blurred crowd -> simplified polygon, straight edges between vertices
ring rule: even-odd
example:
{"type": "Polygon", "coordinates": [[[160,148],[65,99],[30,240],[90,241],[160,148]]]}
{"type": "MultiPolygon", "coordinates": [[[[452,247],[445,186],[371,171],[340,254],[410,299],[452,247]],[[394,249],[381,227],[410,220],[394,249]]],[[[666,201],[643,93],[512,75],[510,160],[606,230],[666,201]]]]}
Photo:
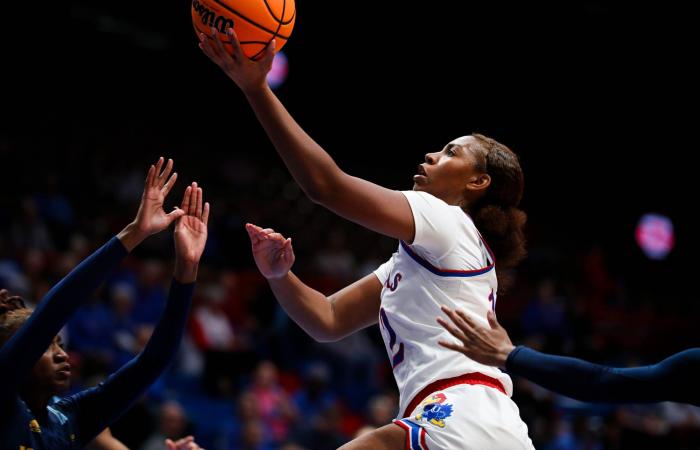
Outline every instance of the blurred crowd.
{"type": "MultiPolygon", "coordinates": [[[[334,344],[316,344],[285,315],[255,268],[243,226],[247,222],[273,227],[294,238],[297,260],[294,269],[301,279],[327,295],[375,269],[395,251],[396,243],[351,225],[309,202],[280,165],[255,157],[234,154],[216,158],[216,165],[173,155],[181,179],[169,199],[174,206],[185,184],[196,176],[212,206],[210,232],[186,337],[173,367],[151,388],[141,402],[115,424],[112,432],[132,449],[161,450],[163,439],[193,435],[208,450],[332,450],[359,434],[390,422],[397,412],[398,396],[379,331],[374,326],[334,344]]],[[[653,295],[631,299],[624,279],[607,271],[607,253],[595,244],[564,254],[541,237],[532,238],[528,258],[514,274],[515,285],[498,299],[497,314],[514,341],[543,351],[580,357],[604,364],[626,366],[651,363],[698,342],[697,307],[668,305],[674,300],[653,295]]],[[[150,156],[121,154],[118,142],[77,142],[33,172],[28,159],[16,156],[35,143],[0,137],[0,154],[19,165],[0,201],[0,286],[34,302],[84,258],[127,223],[134,215],[150,156]]],[[[172,266],[172,237],[164,233],[146,241],[72,319],[63,332],[74,365],[74,389],[95,385],[139,352],[146,343],[164,305],[172,266]]],[[[564,450],[700,448],[700,408],[671,403],[622,406],[582,403],[549,392],[524,380],[515,379],[515,399],[537,449],[564,450]]],[[[537,237],[538,221],[530,221],[528,232],[537,237]]]]}

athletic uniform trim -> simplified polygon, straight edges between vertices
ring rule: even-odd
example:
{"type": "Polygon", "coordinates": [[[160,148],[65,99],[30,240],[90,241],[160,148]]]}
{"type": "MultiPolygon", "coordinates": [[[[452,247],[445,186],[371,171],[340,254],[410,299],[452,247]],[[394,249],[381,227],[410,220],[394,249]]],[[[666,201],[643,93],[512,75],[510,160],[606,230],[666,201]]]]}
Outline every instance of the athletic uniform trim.
{"type": "Polygon", "coordinates": [[[402,428],[406,431],[405,450],[429,450],[425,440],[426,433],[424,428],[408,420],[403,419],[401,420],[395,420],[392,422],[402,428]]]}
{"type": "Polygon", "coordinates": [[[401,416],[402,417],[408,417],[421,402],[424,399],[433,393],[455,386],[464,384],[475,385],[482,385],[496,389],[506,395],[507,394],[502,384],[496,379],[478,372],[474,372],[459,376],[435,381],[424,388],[415,396],[401,416]]]}
{"type": "Polygon", "coordinates": [[[439,268],[434,266],[414,252],[404,241],[400,241],[401,246],[412,259],[427,270],[436,275],[444,277],[471,277],[481,275],[490,271],[495,267],[495,262],[493,257],[490,259],[492,260],[491,264],[481,269],[471,270],[454,270],[439,268]]]}

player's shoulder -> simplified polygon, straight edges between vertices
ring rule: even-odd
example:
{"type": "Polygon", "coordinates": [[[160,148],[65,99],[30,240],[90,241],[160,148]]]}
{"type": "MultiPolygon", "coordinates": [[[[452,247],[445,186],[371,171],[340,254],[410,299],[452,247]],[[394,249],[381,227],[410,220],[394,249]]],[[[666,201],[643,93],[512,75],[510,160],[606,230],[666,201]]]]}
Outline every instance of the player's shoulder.
{"type": "Polygon", "coordinates": [[[460,206],[450,204],[428,192],[418,191],[401,191],[406,197],[413,212],[426,217],[438,217],[452,221],[461,221],[465,214],[463,210],[460,206]]]}
{"type": "Polygon", "coordinates": [[[432,194],[424,191],[405,190],[400,192],[408,199],[409,203],[418,203],[429,204],[432,206],[443,207],[447,208],[452,207],[448,203],[432,194]]]}

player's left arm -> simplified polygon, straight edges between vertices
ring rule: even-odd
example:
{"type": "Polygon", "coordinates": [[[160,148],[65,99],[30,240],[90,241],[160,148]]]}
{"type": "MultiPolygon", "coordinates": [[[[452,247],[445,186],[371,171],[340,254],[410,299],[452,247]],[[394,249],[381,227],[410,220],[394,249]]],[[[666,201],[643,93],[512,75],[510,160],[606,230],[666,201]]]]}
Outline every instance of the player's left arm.
{"type": "Polygon", "coordinates": [[[264,56],[258,61],[254,61],[245,56],[234,31],[227,30],[233,51],[228,53],[216,32],[211,38],[200,35],[200,47],[244,92],[254,112],[294,179],[310,199],[347,219],[379,233],[408,242],[412,242],[415,230],[411,210],[406,199],[400,192],[348,174],[339,167],[328,152],[306,133],[267,85],[265,76],[270,69],[274,55],[274,39],[268,46],[264,56]]]}
{"type": "Polygon", "coordinates": [[[126,411],[133,403],[162,373],[174,357],[185,328],[200,259],[206,243],[209,205],[202,202],[202,190],[193,183],[185,192],[181,208],[185,214],[178,220],[175,230],[175,240],[176,258],[174,274],[166,307],[152,336],[142,353],[121,368],[97,387],[81,392],[68,400],[75,403],[78,411],[78,429],[80,442],[88,442],[126,411]]]}

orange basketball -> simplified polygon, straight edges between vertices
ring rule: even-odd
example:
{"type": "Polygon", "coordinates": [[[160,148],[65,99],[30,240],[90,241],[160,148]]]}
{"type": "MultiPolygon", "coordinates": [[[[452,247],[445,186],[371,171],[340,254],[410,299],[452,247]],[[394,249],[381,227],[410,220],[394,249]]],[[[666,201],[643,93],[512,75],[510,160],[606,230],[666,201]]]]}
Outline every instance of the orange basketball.
{"type": "Polygon", "coordinates": [[[290,36],[294,26],[296,15],[295,4],[294,0],[192,0],[191,13],[194,27],[197,34],[202,33],[206,36],[211,36],[211,26],[217,30],[220,38],[227,49],[231,50],[229,40],[224,30],[230,27],[234,29],[244,52],[249,58],[256,59],[262,55],[265,48],[272,39],[276,39],[276,50],[279,51],[286,43],[290,36]]]}

